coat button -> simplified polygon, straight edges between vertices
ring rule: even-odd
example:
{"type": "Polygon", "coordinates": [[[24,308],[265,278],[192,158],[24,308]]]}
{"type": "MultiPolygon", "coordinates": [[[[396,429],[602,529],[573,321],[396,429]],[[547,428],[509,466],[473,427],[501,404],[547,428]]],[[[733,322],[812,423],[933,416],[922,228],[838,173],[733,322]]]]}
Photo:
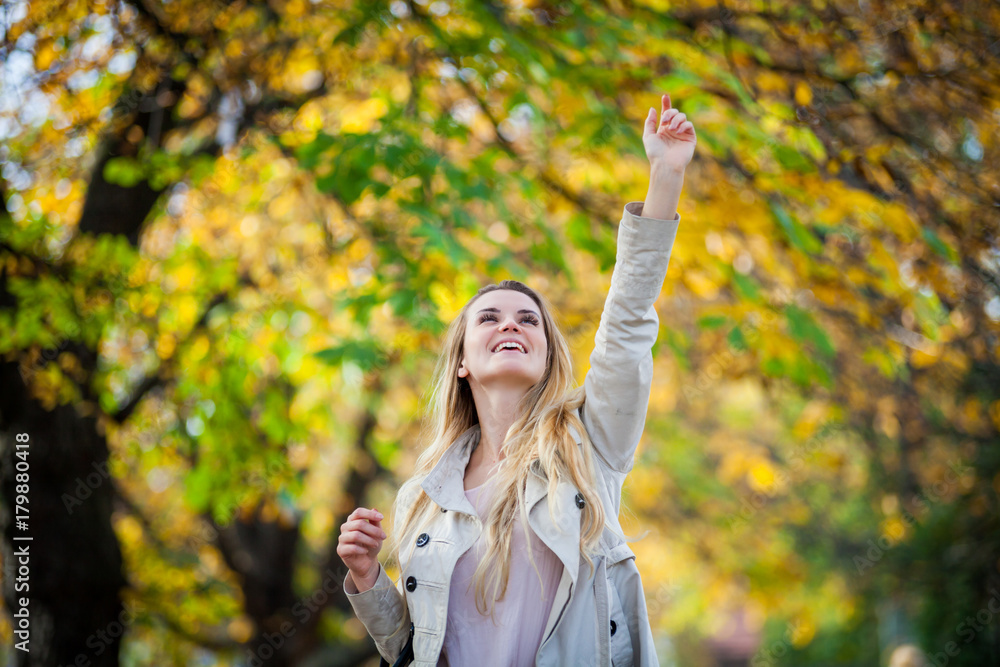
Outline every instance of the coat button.
{"type": "Polygon", "coordinates": [[[585,505],[585,501],[582,495],[583,494],[577,493],[575,497],[575,502],[577,507],[582,509],[585,505]]]}
{"type": "Polygon", "coordinates": [[[429,541],[429,535],[426,533],[422,533],[417,537],[416,542],[416,547],[422,547],[426,545],[429,541]]]}
{"type": "Polygon", "coordinates": [[[617,629],[617,625],[615,621],[611,620],[610,622],[611,636],[615,635],[617,629]]]}
{"type": "Polygon", "coordinates": [[[416,589],[417,585],[417,581],[416,581],[415,577],[411,576],[407,578],[405,585],[407,591],[412,592],[416,589]]]}

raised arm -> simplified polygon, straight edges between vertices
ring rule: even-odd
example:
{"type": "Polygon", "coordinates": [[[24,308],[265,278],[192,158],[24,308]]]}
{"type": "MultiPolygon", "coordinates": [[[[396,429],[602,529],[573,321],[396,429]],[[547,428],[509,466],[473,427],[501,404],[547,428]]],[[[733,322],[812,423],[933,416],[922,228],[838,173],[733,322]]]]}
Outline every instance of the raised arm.
{"type": "Polygon", "coordinates": [[[652,379],[652,347],[658,335],[658,318],[653,305],[662,287],[679,221],[677,211],[686,165],[692,160],[696,139],[693,126],[684,114],[672,108],[669,96],[663,94],[660,122],[656,121],[655,110],[651,108],[644,125],[643,140],[651,170],[649,188],[645,202],[630,202],[625,207],[618,232],[616,263],[590,360],[591,366],[585,379],[585,401],[581,413],[584,424],[598,454],[612,470],[625,474],[632,468],[634,454],[644,427],[652,379]]]}

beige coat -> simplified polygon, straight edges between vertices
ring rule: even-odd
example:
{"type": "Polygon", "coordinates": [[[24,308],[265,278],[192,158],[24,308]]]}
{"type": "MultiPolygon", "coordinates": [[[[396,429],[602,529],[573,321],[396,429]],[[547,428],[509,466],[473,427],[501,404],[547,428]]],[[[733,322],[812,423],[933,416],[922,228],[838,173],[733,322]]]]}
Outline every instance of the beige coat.
{"type": "MultiPolygon", "coordinates": [[[[641,217],[642,201],[626,204],[618,233],[616,263],[585,381],[586,400],[579,413],[594,447],[599,492],[607,517],[593,573],[581,556],[579,546],[582,497],[569,482],[559,484],[556,521],[550,518],[547,482],[538,468],[528,477],[526,496],[530,529],[562,560],[563,573],[535,661],[538,666],[580,665],[658,665],[635,556],[623,538],[618,518],[623,481],[632,467],[635,450],[643,431],[652,378],[652,346],[658,335],[658,317],[653,305],[661,289],[679,222],[641,217]]],[[[425,479],[412,481],[401,488],[397,512],[405,512],[421,487],[441,510],[410,549],[403,549],[400,581],[395,586],[382,569],[374,587],[359,594],[348,576],[344,591],[383,656],[392,664],[407,640],[411,622],[414,627],[414,666],[436,666],[444,640],[451,576],[457,560],[479,537],[482,525],[464,492],[464,474],[470,455],[479,441],[478,424],[459,437],[425,479]]]]}

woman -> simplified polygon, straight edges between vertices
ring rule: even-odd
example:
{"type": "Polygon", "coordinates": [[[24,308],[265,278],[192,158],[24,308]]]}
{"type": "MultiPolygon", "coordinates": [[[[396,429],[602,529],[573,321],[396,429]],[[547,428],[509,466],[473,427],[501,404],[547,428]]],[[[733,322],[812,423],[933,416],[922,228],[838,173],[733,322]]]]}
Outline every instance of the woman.
{"type": "Polygon", "coordinates": [[[416,474],[402,486],[395,501],[393,548],[401,573],[397,589],[376,559],[386,535],[381,526],[383,515],[375,509],[357,508],[341,528],[338,553],[348,568],[344,592],[389,664],[411,648],[415,665],[644,665],[657,663],[639,575],[618,521],[621,490],[642,432],[651,384],[652,348],[659,328],[654,302],[662,286],[679,220],[676,210],[686,169],[697,141],[693,125],[663,95],[659,124],[653,107],[644,121],[643,142],[652,169],[646,201],[627,203],[619,228],[616,264],[583,388],[574,388],[569,350],[541,297],[520,282],[506,281],[481,289],[451,324],[437,368],[433,406],[434,439],[417,461],[416,474]]]}

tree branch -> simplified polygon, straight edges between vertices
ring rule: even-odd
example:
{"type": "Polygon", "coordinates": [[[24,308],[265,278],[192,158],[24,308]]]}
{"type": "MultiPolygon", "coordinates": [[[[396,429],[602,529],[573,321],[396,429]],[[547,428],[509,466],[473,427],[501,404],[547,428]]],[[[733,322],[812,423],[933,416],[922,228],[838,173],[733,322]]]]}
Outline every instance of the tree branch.
{"type": "MultiPolygon", "coordinates": [[[[127,402],[122,406],[111,416],[113,420],[120,424],[128,418],[148,392],[155,388],[164,384],[162,373],[166,364],[148,376],[141,382],[127,402]]],[[[227,293],[221,293],[213,297],[187,335],[184,342],[189,342],[199,329],[206,325],[209,314],[217,306],[227,301],[229,297],[227,293]]]]}

